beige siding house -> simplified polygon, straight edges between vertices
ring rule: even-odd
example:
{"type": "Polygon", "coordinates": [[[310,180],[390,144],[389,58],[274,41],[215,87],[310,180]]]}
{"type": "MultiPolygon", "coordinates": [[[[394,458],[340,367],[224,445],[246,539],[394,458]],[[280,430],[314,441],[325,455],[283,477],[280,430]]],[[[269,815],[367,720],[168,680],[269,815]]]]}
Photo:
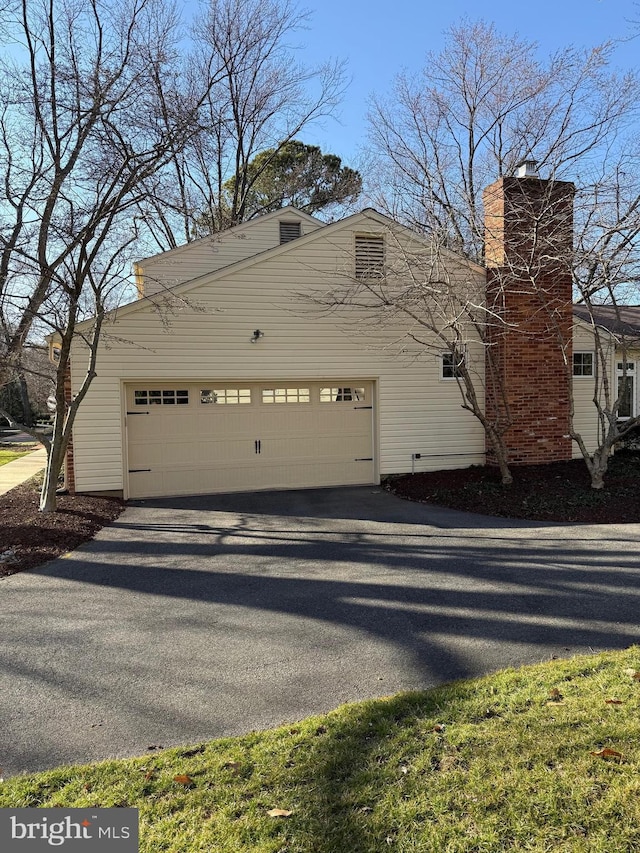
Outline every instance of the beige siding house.
{"type": "MultiPolygon", "coordinates": [[[[116,491],[128,498],[224,491],[378,483],[382,474],[465,466],[484,461],[484,434],[478,422],[463,410],[456,381],[443,376],[442,361],[435,353],[420,357],[402,344],[407,339],[407,326],[365,327],[319,307],[313,299],[334,283],[354,275],[354,245],[363,235],[365,249],[375,255],[376,237],[387,239],[390,222],[372,209],[327,226],[291,208],[240,227],[222,238],[219,252],[208,255],[213,241],[200,241],[169,253],[171,265],[161,255],[139,264],[145,297],[114,312],[104,330],[94,381],[77,417],[72,437],[76,491],[116,491]]],[[[424,245],[403,229],[385,247],[384,263],[394,263],[394,252],[404,255],[403,239],[424,250],[424,245]]],[[[483,287],[484,270],[451,258],[452,272],[483,287]]],[[[72,387],[79,387],[86,362],[79,342],[72,356],[72,387]]],[[[470,353],[482,370],[481,352],[470,353]]]]}
{"type": "MultiPolygon", "coordinates": [[[[136,270],[139,299],[112,312],[105,324],[97,360],[97,373],[74,423],[69,485],[78,492],[114,492],[133,498],[250,490],[376,484],[386,474],[465,467],[486,461],[485,434],[478,420],[463,408],[459,387],[438,347],[419,346],[425,330],[407,318],[366,311],[367,306],[342,305],[340,310],[327,310],[325,295],[355,280],[374,280],[394,269],[399,281],[410,281],[414,268],[424,262],[474,299],[484,299],[488,271],[447,253],[434,256],[431,243],[370,209],[328,225],[293,208],[285,208],[225,232],[141,261],[136,270]]],[[[575,316],[573,339],[574,424],[591,448],[597,445],[598,427],[593,404],[595,359],[593,332],[580,316],[575,316]]],[[[554,410],[534,412],[525,404],[530,421],[521,432],[525,454],[549,446],[549,423],[569,456],[568,407],[564,426],[554,410]]],[[[635,374],[640,368],[640,349],[621,378],[613,331],[607,370],[612,387],[626,382],[629,415],[639,410],[635,374]]],[[[521,342],[507,359],[524,379],[525,402],[546,381],[528,375],[544,357],[522,351],[521,342]]],[[[472,334],[466,342],[466,358],[477,376],[480,404],[484,405],[484,350],[472,334]]],[[[87,362],[86,348],[78,336],[71,356],[71,393],[81,386],[87,362]]]]}

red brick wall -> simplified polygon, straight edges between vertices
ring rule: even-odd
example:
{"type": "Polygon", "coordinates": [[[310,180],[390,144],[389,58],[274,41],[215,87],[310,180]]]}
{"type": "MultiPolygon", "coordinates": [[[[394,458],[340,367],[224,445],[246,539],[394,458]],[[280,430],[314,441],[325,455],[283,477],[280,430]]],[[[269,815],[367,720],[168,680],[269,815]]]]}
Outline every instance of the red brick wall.
{"type": "MultiPolygon", "coordinates": [[[[489,324],[487,335],[487,416],[499,424],[512,423],[505,435],[510,464],[532,464],[571,459],[572,447],[569,437],[570,378],[566,365],[572,364],[572,287],[571,272],[573,184],[545,181],[534,177],[518,178],[510,177],[501,179],[487,188],[483,196],[485,211],[485,257],[487,268],[487,301],[494,309],[497,320],[489,324]]],[[[492,462],[488,445],[488,461],[492,462]]]]}

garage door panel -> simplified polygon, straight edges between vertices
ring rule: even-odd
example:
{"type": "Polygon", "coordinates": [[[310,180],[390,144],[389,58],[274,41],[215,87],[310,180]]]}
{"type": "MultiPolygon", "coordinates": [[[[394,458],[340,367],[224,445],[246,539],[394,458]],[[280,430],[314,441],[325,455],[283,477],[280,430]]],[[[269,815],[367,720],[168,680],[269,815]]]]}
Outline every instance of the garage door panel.
{"type": "Polygon", "coordinates": [[[204,435],[214,437],[220,434],[227,438],[230,434],[250,437],[255,430],[252,414],[254,409],[247,411],[247,407],[241,407],[241,411],[234,410],[217,411],[213,413],[198,413],[194,419],[194,432],[200,437],[204,435]]]}
{"type": "Polygon", "coordinates": [[[213,463],[222,464],[249,464],[255,454],[255,439],[221,439],[198,442],[198,459],[200,464],[209,466],[213,463]]]}
{"type": "MultiPolygon", "coordinates": [[[[243,384],[245,403],[233,405],[226,402],[235,392],[212,383],[181,383],[182,404],[171,404],[171,395],[177,399],[177,391],[170,384],[127,387],[128,418],[129,496],[134,497],[206,493],[274,488],[298,488],[374,482],[372,409],[352,402],[321,402],[321,389],[329,383],[305,383],[304,387],[283,383],[284,393],[275,385],[243,384]],[[157,387],[162,391],[161,404],[141,406],[157,387]],[[218,390],[206,395],[207,403],[201,403],[204,387],[218,390]]],[[[367,401],[371,400],[372,384],[360,382],[358,386],[366,388],[367,401]]]]}

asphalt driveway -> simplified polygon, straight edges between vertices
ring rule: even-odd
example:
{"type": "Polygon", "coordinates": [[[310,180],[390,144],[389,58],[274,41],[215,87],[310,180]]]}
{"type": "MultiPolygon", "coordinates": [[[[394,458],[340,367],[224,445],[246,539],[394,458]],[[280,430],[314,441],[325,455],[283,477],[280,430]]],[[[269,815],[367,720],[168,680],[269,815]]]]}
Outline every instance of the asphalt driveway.
{"type": "Polygon", "coordinates": [[[7,775],[75,762],[146,753],[147,748],[192,742],[262,728],[330,709],[343,702],[430,686],[508,666],[608,648],[623,648],[640,640],[640,524],[613,526],[558,526],[485,518],[405,502],[374,487],[140,501],[85,546],[65,558],[0,581],[0,764],[7,775]]]}

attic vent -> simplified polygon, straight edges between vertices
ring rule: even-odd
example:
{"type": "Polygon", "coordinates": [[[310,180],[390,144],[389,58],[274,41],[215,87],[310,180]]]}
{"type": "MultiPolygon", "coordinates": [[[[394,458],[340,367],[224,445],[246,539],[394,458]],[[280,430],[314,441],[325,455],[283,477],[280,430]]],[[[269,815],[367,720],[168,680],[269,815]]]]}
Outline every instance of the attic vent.
{"type": "Polygon", "coordinates": [[[355,272],[356,278],[376,278],[381,277],[384,273],[384,239],[382,236],[360,235],[355,235],[355,272]]]}
{"type": "Polygon", "coordinates": [[[298,221],[280,221],[279,226],[280,244],[286,243],[301,237],[301,223],[298,221]]]}

